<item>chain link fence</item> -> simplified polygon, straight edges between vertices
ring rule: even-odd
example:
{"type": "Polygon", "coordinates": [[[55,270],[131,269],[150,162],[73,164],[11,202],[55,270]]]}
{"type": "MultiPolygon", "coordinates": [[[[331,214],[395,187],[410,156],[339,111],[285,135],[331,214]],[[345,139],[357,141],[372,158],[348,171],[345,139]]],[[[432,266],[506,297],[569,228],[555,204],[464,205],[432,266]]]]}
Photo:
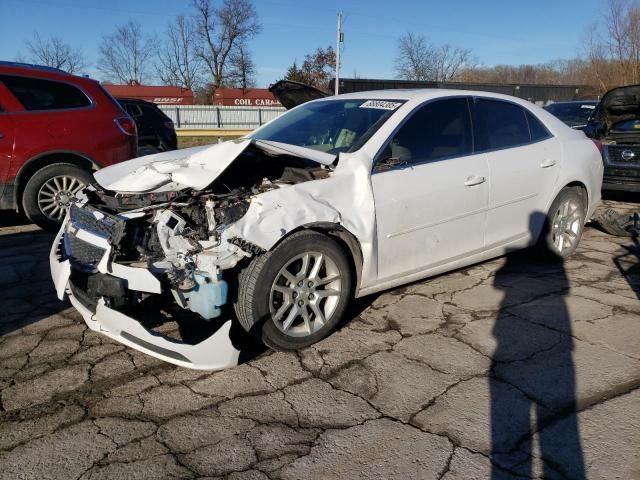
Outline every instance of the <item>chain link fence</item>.
{"type": "Polygon", "coordinates": [[[159,105],[160,109],[171,118],[176,128],[181,129],[254,129],[277,117],[287,110],[282,107],[249,107],[227,106],[193,105],[182,105],[178,106],[168,105],[159,105]]]}

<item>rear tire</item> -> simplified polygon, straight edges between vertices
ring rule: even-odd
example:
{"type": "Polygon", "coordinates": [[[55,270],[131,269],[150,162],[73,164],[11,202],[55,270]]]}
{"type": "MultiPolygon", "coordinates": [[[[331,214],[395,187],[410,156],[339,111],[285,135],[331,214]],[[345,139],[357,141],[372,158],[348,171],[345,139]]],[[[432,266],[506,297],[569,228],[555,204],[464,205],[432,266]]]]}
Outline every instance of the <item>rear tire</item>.
{"type": "Polygon", "coordinates": [[[582,235],[586,219],[587,205],[586,194],[582,188],[576,187],[564,187],[553,201],[546,217],[542,232],[535,247],[545,258],[556,261],[562,261],[575,253],[582,235]]]}
{"type": "Polygon", "coordinates": [[[31,221],[42,228],[49,231],[55,231],[59,228],[69,206],[76,193],[93,181],[91,173],[75,165],[66,163],[55,163],[42,168],[30,177],[25,186],[22,198],[22,204],[24,212],[31,221]]]}
{"type": "Polygon", "coordinates": [[[291,235],[273,250],[256,257],[239,273],[237,298],[234,307],[239,321],[243,328],[272,348],[278,350],[296,350],[312,345],[334,331],[342,318],[352,294],[352,274],[349,261],[344,251],[334,240],[314,231],[304,230],[291,235]]]}

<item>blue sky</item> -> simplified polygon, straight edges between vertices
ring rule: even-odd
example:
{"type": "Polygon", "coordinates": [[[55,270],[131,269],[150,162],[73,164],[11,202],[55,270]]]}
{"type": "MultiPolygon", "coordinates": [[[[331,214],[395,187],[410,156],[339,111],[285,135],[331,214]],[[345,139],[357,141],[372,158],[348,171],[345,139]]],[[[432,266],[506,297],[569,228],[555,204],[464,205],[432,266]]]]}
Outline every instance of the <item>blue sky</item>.
{"type": "MultiPolygon", "coordinates": [[[[579,51],[585,27],[600,17],[605,0],[537,0],[504,2],[495,0],[414,0],[410,1],[368,0],[254,0],[264,30],[251,44],[255,62],[258,68],[258,86],[266,86],[281,77],[295,58],[300,63],[305,55],[319,47],[335,44],[336,11],[343,10],[345,39],[342,76],[350,77],[355,73],[364,78],[393,78],[397,38],[407,31],[423,34],[436,43],[446,43],[471,49],[481,64],[489,66],[499,64],[540,63],[555,59],[575,56],[579,51]]],[[[98,46],[103,36],[112,32],[115,25],[124,23],[131,18],[138,20],[147,32],[162,34],[168,21],[177,14],[190,12],[190,0],[0,0],[0,60],[13,60],[20,51],[25,51],[24,42],[37,32],[42,36],[56,35],[75,46],[79,46],[93,65],[87,72],[99,78],[95,68],[98,46]]]]}

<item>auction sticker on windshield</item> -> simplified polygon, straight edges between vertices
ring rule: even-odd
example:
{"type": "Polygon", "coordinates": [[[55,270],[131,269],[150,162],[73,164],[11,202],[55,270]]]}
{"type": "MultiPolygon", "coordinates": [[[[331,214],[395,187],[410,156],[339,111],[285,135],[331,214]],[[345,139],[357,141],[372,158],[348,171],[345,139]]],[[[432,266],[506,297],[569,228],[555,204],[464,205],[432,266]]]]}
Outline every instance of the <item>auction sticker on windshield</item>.
{"type": "Polygon", "coordinates": [[[375,109],[392,110],[396,109],[403,104],[400,102],[395,102],[380,100],[369,100],[360,105],[360,108],[370,108],[375,109]]]}

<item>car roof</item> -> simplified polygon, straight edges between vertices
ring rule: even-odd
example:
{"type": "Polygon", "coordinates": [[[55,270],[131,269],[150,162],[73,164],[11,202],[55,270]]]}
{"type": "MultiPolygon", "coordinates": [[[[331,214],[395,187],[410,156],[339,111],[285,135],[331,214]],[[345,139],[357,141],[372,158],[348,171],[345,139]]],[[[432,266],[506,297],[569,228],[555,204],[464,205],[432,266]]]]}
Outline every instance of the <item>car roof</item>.
{"type": "MultiPolygon", "coordinates": [[[[357,92],[338,95],[342,99],[369,99],[392,100],[399,100],[410,101],[415,100],[419,101],[456,96],[470,96],[485,97],[513,102],[525,105],[534,105],[528,100],[502,94],[484,91],[453,89],[427,88],[419,89],[398,89],[378,90],[357,92]]],[[[327,97],[318,101],[328,100],[336,97],[327,97]]]]}
{"type": "Polygon", "coordinates": [[[97,80],[88,77],[71,74],[63,70],[52,67],[18,62],[0,61],[0,73],[4,74],[15,75],[32,76],[38,78],[67,82],[71,82],[75,84],[81,85],[98,84],[97,80]]]}
{"type": "Polygon", "coordinates": [[[0,67],[4,67],[25,69],[33,71],[38,71],[66,75],[70,75],[69,73],[57,68],[41,65],[31,64],[19,62],[0,61],[0,67]]]}
{"type": "Polygon", "coordinates": [[[344,94],[334,97],[328,97],[310,102],[319,102],[344,99],[402,100],[410,104],[417,105],[433,99],[456,97],[481,97],[499,100],[517,104],[535,113],[556,136],[564,138],[576,136],[576,131],[567,126],[555,116],[528,100],[512,96],[492,92],[456,89],[424,88],[426,89],[396,89],[367,91],[344,94]]]}

